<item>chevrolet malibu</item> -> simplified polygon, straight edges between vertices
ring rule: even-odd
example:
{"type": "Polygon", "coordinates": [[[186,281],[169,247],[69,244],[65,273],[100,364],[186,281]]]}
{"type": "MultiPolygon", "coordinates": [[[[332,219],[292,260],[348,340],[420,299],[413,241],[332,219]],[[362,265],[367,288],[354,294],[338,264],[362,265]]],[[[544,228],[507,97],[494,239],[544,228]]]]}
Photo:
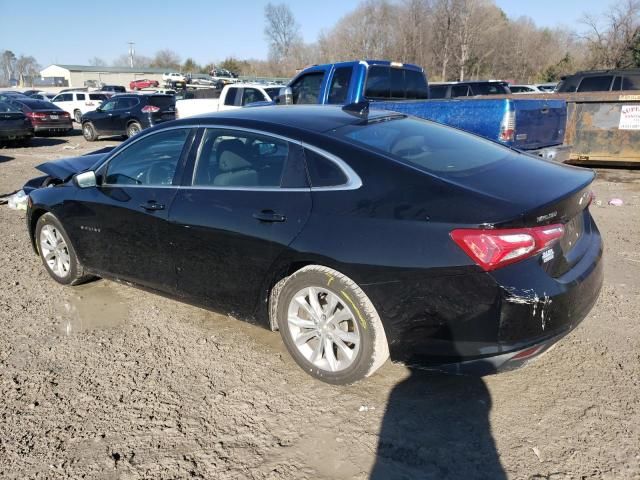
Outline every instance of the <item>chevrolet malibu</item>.
{"type": "Polygon", "coordinates": [[[48,274],[60,284],[75,285],[97,276],[129,282],[278,330],[294,361],[308,373],[329,383],[348,384],[369,376],[388,359],[411,366],[457,372],[492,373],[522,365],[543,352],[580,323],[596,301],[603,279],[601,236],[590,214],[592,171],[548,162],[448,127],[399,114],[368,109],[367,104],[343,107],[283,106],[239,110],[169,122],[140,133],[112,150],[43,164],[38,168],[48,175],[29,181],[28,232],[48,274]]]}

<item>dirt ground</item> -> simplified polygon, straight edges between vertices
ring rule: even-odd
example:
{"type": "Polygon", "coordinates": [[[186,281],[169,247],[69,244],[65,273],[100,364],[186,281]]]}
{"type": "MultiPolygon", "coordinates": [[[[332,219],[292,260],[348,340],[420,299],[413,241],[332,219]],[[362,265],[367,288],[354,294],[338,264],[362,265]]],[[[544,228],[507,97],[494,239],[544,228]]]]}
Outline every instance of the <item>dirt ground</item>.
{"type": "MultiPolygon", "coordinates": [[[[49,278],[27,239],[23,213],[0,204],[0,478],[45,478],[132,479],[162,478],[253,479],[565,479],[639,479],[640,471],[640,171],[599,169],[594,188],[599,202],[591,207],[606,243],[605,287],[595,308],[581,326],[546,355],[524,369],[483,378],[451,377],[415,371],[387,363],[375,376],[352,387],[332,387],[308,377],[291,361],[277,333],[110,281],[101,280],[75,288],[63,288],[49,278]],[[614,196],[625,201],[621,208],[607,205],[614,196]]],[[[33,167],[43,161],[79,154],[119,142],[109,138],[90,145],[78,136],[36,139],[30,148],[0,148],[0,201],[38,173],[33,167]]]]}

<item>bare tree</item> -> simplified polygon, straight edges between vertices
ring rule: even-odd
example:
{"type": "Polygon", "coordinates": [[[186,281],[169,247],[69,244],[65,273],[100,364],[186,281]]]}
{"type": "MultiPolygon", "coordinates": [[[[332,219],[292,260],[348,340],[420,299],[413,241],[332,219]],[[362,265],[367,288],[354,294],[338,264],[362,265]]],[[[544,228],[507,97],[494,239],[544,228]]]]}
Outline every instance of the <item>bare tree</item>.
{"type": "Polygon", "coordinates": [[[637,51],[640,44],[640,0],[625,0],[614,4],[609,12],[598,17],[586,14],[583,17],[582,22],[588,30],[581,36],[587,43],[590,54],[589,61],[592,67],[609,68],[627,68],[638,65],[638,57],[633,51],[637,51]]]}
{"type": "Polygon", "coordinates": [[[181,66],[181,60],[179,55],[175,52],[169,49],[164,49],[157,52],[156,53],[152,62],[151,61],[151,66],[161,68],[169,68],[179,70],[181,66]]]}
{"type": "Polygon", "coordinates": [[[88,62],[90,66],[98,66],[96,67],[106,66],[107,64],[102,58],[95,56],[91,58],[90,58],[88,62]]]}
{"type": "Polygon", "coordinates": [[[293,47],[297,44],[301,43],[300,28],[295,18],[288,5],[283,3],[275,5],[269,2],[265,8],[265,19],[266,23],[264,31],[265,36],[269,44],[269,50],[270,58],[276,61],[281,61],[288,58],[293,47]]]}
{"type": "Polygon", "coordinates": [[[3,83],[7,84],[14,76],[16,57],[12,51],[8,50],[4,50],[1,55],[0,59],[4,81],[3,83]]]}
{"type": "Polygon", "coordinates": [[[36,59],[32,56],[28,56],[20,55],[15,62],[15,71],[18,77],[19,84],[23,86],[28,83],[29,85],[33,85],[33,78],[39,74],[40,67],[36,59]]]}
{"type": "MultiPolygon", "coordinates": [[[[143,68],[150,67],[152,63],[152,59],[148,57],[141,55],[135,54],[133,60],[134,68],[143,68]]],[[[121,54],[112,62],[112,66],[119,67],[130,67],[130,58],[129,54],[121,54]]]]}

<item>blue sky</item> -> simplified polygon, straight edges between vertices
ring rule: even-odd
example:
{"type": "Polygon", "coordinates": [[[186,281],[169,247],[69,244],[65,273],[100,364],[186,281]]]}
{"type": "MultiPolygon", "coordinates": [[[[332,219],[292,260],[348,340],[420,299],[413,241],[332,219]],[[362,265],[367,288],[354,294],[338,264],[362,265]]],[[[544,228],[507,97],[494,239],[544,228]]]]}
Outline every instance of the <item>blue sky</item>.
{"type": "MultiPolygon", "coordinates": [[[[52,4],[47,0],[31,1],[29,5],[13,0],[0,0],[0,50],[11,49],[15,54],[31,54],[44,66],[52,63],[85,64],[95,55],[109,62],[128,51],[127,41],[135,41],[137,53],[148,56],[163,48],[169,48],[179,53],[183,60],[189,56],[202,63],[222,60],[228,56],[266,58],[267,48],[264,38],[264,7],[269,0],[217,0],[213,1],[195,0],[176,2],[144,2],[113,0],[106,2],[92,2],[73,0],[52,4]]],[[[574,28],[580,28],[577,23],[584,12],[601,13],[606,7],[608,1],[584,0],[497,0],[497,4],[511,17],[530,16],[538,25],[549,26],[564,25],[574,28]]],[[[331,28],[339,18],[357,6],[359,0],[289,0],[288,3],[301,26],[305,41],[313,42],[322,30],[331,28]]]]}

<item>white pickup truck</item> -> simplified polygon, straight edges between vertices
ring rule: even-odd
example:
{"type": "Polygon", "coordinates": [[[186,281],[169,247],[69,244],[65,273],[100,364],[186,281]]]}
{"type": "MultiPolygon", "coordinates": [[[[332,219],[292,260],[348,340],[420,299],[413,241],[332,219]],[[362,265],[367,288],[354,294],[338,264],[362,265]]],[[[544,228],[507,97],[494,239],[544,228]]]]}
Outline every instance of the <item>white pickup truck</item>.
{"type": "Polygon", "coordinates": [[[268,86],[257,84],[245,84],[237,83],[225,86],[219,93],[215,92],[213,98],[198,98],[184,99],[176,101],[176,118],[184,118],[196,115],[201,114],[240,108],[251,103],[267,101],[268,102],[272,101],[279,93],[281,86],[268,86]]]}

